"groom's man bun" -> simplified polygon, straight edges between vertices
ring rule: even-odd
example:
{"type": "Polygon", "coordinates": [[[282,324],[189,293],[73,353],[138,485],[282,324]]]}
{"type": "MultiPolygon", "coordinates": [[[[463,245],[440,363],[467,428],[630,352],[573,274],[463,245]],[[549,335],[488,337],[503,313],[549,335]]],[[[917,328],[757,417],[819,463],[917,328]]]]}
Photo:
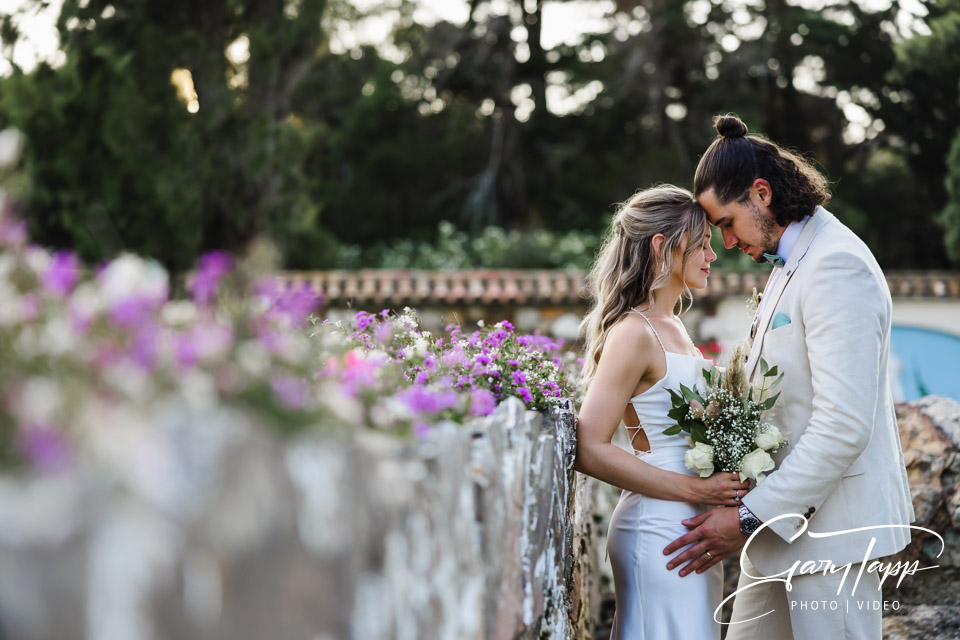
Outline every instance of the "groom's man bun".
{"type": "Polygon", "coordinates": [[[813,213],[816,205],[825,205],[830,199],[828,182],[807,159],[758,135],[748,135],[747,125],[733,113],[714,117],[714,123],[718,136],[700,159],[694,179],[694,194],[697,198],[704,192],[712,188],[720,204],[745,201],[749,195],[749,189],[758,177],[770,183],[772,194],[771,209],[778,225],[784,226],[813,213]]]}
{"type": "Polygon", "coordinates": [[[747,125],[735,115],[731,114],[719,116],[714,116],[714,125],[718,133],[720,138],[736,138],[745,136],[748,132],[747,125]]]}

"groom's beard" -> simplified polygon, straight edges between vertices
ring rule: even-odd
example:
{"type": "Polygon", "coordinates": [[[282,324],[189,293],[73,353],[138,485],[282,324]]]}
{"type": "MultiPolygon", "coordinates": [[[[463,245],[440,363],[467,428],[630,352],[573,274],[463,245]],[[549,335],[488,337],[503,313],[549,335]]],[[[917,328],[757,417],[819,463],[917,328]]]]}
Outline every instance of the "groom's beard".
{"type": "MultiPolygon", "coordinates": [[[[761,244],[756,245],[762,250],[762,253],[775,254],[777,250],[779,242],[778,228],[772,216],[762,211],[756,203],[748,199],[752,213],[752,219],[760,236],[760,240],[761,244]]],[[[753,261],[760,263],[765,261],[762,254],[753,261]]]]}

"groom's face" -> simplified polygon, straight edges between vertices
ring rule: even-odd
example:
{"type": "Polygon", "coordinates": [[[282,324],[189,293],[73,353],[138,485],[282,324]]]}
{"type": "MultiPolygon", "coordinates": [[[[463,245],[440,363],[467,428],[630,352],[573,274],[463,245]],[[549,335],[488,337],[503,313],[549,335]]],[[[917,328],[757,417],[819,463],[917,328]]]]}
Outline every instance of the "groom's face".
{"type": "Polygon", "coordinates": [[[759,180],[749,189],[746,199],[721,204],[717,199],[713,188],[706,190],[698,197],[698,201],[705,210],[711,224],[720,229],[726,249],[738,248],[758,263],[764,261],[763,253],[776,253],[779,240],[785,228],[776,224],[774,216],[769,207],[770,195],[769,186],[765,181],[759,180]]]}

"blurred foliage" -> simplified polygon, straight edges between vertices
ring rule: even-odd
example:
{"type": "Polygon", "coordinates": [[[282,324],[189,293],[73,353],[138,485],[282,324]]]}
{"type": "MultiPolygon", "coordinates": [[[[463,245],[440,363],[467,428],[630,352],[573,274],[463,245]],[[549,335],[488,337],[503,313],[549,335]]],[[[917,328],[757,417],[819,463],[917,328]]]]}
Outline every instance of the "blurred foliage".
{"type": "MultiPolygon", "coordinates": [[[[470,18],[463,24],[418,22],[414,0],[382,0],[361,12],[346,0],[229,0],[110,3],[106,0],[65,0],[59,25],[65,61],[0,78],[0,126],[15,125],[26,134],[28,147],[16,183],[35,238],[48,245],[77,247],[87,259],[107,258],[123,248],[154,256],[175,270],[187,267],[203,250],[242,250],[256,235],[271,235],[283,249],[286,266],[299,269],[386,265],[452,264],[519,266],[582,265],[593,257],[589,241],[580,257],[559,247],[566,236],[599,239],[615,206],[637,189],[665,181],[689,187],[698,157],[713,138],[712,115],[737,111],[752,129],[811,156],[836,185],[832,210],[866,240],[887,268],[948,268],[960,258],[960,196],[956,187],[960,151],[947,163],[951,143],[960,133],[960,1],[948,0],[868,10],[853,0],[841,0],[814,11],[779,0],[730,2],[618,0],[601,28],[574,42],[543,47],[543,12],[574,0],[467,0],[470,18]],[[377,17],[393,25],[391,37],[375,46],[355,43],[343,34],[377,17]],[[171,82],[174,70],[189,70],[196,93],[196,110],[171,82]]],[[[0,15],[3,56],[10,59],[21,14],[0,15]]],[[[24,12],[43,2],[27,0],[24,12]]]]}
{"type": "MultiPolygon", "coordinates": [[[[495,268],[530,269],[572,269],[589,270],[603,240],[603,234],[587,230],[556,231],[545,229],[530,231],[506,230],[501,227],[492,226],[473,236],[456,228],[449,220],[439,223],[435,238],[428,240],[395,239],[389,242],[382,241],[370,246],[350,245],[340,248],[337,262],[338,268],[349,269],[377,268],[441,270],[495,268]]],[[[767,270],[766,265],[757,265],[743,253],[722,251],[722,237],[718,233],[710,239],[718,256],[715,265],[734,270],[767,270]]],[[[609,225],[610,219],[608,215],[604,228],[609,225]]]]}

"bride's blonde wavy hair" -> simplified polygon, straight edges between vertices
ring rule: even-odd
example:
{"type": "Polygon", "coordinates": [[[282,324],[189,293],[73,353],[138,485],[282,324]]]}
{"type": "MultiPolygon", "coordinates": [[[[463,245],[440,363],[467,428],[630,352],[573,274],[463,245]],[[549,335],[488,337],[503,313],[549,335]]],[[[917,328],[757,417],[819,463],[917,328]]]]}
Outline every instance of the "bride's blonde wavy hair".
{"type": "MultiPolygon", "coordinates": [[[[673,262],[679,255],[683,240],[687,237],[687,246],[681,257],[684,272],[691,256],[701,250],[706,232],[706,216],[690,192],[672,185],[662,185],[637,192],[629,201],[620,205],[613,219],[611,232],[605,240],[587,279],[587,286],[593,295],[594,303],[580,325],[586,336],[583,379],[588,386],[594,374],[609,330],[631,307],[652,305],[656,291],[667,283],[673,270],[673,262]],[[662,233],[665,238],[659,257],[652,245],[652,237],[662,233]]],[[[690,291],[685,286],[684,297],[691,299],[690,291]]],[[[679,311],[683,312],[683,297],[679,311]]]]}

